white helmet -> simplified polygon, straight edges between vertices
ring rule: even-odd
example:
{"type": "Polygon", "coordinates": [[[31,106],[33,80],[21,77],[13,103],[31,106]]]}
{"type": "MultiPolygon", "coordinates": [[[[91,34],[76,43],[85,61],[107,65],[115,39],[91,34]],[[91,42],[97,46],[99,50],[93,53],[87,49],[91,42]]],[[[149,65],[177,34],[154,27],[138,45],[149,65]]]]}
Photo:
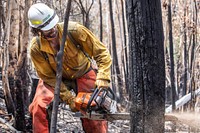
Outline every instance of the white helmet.
{"type": "Polygon", "coordinates": [[[48,30],[52,28],[58,23],[59,19],[56,13],[53,9],[50,8],[46,5],[42,3],[38,3],[33,5],[32,5],[29,10],[28,13],[29,25],[34,28],[40,29],[44,31],[48,30]]]}

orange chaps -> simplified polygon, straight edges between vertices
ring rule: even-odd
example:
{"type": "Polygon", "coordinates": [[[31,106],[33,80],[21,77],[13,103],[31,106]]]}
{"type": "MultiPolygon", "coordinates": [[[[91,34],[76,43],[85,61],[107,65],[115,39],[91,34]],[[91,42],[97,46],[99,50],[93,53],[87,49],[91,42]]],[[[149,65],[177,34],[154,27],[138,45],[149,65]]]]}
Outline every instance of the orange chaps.
{"type": "MultiPolygon", "coordinates": [[[[29,107],[29,110],[32,115],[33,123],[33,133],[47,133],[49,132],[47,116],[46,108],[49,103],[53,100],[54,94],[54,89],[44,84],[44,82],[40,79],[38,83],[38,84],[35,95],[33,101],[29,107]]],[[[83,131],[84,129],[85,133],[107,133],[108,124],[107,121],[97,121],[86,119],[81,119],[82,121],[83,131]]],[[[76,80],[77,84],[78,92],[90,92],[90,89],[94,88],[95,84],[96,76],[95,72],[92,70],[91,70],[84,75],[76,80]]]]}

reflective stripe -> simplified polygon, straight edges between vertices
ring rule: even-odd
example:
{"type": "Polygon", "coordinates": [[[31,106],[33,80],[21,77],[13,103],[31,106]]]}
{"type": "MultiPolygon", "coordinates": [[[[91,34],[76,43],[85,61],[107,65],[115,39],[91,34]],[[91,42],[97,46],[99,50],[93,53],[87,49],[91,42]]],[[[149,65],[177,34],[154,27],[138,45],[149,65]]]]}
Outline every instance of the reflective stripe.
{"type": "Polygon", "coordinates": [[[30,20],[33,25],[39,25],[43,23],[42,21],[38,20],[30,20]]]}
{"type": "MultiPolygon", "coordinates": [[[[56,16],[56,12],[54,10],[54,13],[52,17],[47,21],[43,24],[37,27],[39,29],[43,28],[44,27],[50,23],[54,18],[56,16]]],[[[46,18],[45,17],[45,19],[46,19],[46,18]]]]}

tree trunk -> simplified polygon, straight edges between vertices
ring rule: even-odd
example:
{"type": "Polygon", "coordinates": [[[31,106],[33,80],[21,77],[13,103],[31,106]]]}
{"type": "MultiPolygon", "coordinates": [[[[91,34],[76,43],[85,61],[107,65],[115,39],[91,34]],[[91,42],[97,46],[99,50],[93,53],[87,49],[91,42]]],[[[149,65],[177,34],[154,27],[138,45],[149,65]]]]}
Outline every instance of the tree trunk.
{"type": "Polygon", "coordinates": [[[183,24],[183,49],[184,47],[183,56],[184,54],[183,58],[183,62],[184,60],[183,65],[183,69],[184,67],[183,74],[183,87],[182,96],[186,95],[187,91],[187,70],[188,72],[187,63],[187,42],[186,27],[186,5],[187,1],[185,0],[184,1],[184,9],[183,24]]]}
{"type": "MultiPolygon", "coordinates": [[[[2,0],[0,0],[0,29],[2,29],[2,23],[3,11],[3,7],[2,0]]],[[[2,53],[1,51],[2,47],[1,49],[2,45],[0,42],[0,65],[1,67],[2,57],[2,53]]],[[[2,30],[0,30],[0,40],[2,40],[2,30]]]]}
{"type": "Polygon", "coordinates": [[[197,41],[196,37],[197,38],[196,36],[197,32],[197,5],[195,0],[193,2],[192,10],[193,8],[192,12],[193,16],[193,28],[191,32],[192,32],[191,35],[191,41],[192,39],[191,44],[192,42],[191,46],[192,44],[191,48],[190,61],[190,79],[189,86],[191,94],[191,110],[193,111],[195,110],[195,106],[196,98],[195,94],[194,94],[196,86],[195,79],[195,64],[196,60],[195,56],[196,58],[195,54],[196,56],[195,50],[197,42],[196,39],[197,41]]]}
{"type": "Polygon", "coordinates": [[[19,20],[22,24],[19,23],[19,36],[18,41],[19,45],[18,49],[19,52],[19,56],[17,60],[17,68],[15,74],[15,93],[16,105],[16,109],[17,109],[15,118],[16,122],[16,127],[18,130],[25,131],[26,127],[25,120],[25,110],[27,110],[29,102],[28,95],[28,84],[29,84],[27,72],[28,68],[27,57],[27,51],[29,35],[29,28],[27,14],[30,4],[30,2],[29,1],[25,1],[25,3],[21,2],[22,3],[18,3],[22,6],[24,6],[23,11],[22,8],[19,8],[19,20]]]}
{"type": "Polygon", "coordinates": [[[175,108],[176,95],[175,82],[174,67],[174,54],[173,49],[174,51],[173,44],[173,40],[172,29],[173,31],[172,27],[172,23],[171,12],[171,0],[168,0],[168,18],[169,34],[169,43],[170,59],[170,68],[171,66],[170,73],[171,89],[172,89],[171,94],[172,92],[171,97],[172,95],[172,111],[175,111],[176,107],[175,108]]]}
{"type": "Polygon", "coordinates": [[[16,111],[12,96],[11,94],[9,82],[9,67],[8,69],[9,63],[9,52],[8,48],[9,46],[10,36],[9,38],[10,31],[11,27],[10,29],[11,13],[12,5],[10,1],[7,1],[6,6],[7,12],[6,17],[7,15],[6,21],[5,32],[6,30],[5,34],[6,33],[3,39],[4,48],[3,51],[4,56],[3,60],[2,77],[3,87],[5,98],[6,107],[9,114],[15,115],[15,111],[16,111]]]}
{"type": "Polygon", "coordinates": [[[1,28],[0,33],[0,41],[1,39],[0,46],[0,63],[1,71],[2,71],[3,57],[3,52],[2,39],[3,38],[2,35],[2,31],[3,27],[2,23],[4,14],[3,11],[3,5],[2,0],[0,0],[0,30],[1,28]]]}
{"type": "Polygon", "coordinates": [[[116,71],[117,81],[118,85],[117,83],[117,87],[119,91],[119,92],[117,96],[118,96],[117,100],[119,101],[117,102],[124,101],[119,98],[124,98],[120,95],[122,95],[122,87],[123,85],[121,77],[121,73],[119,67],[118,57],[117,52],[116,43],[115,28],[113,15],[112,6],[112,0],[109,0],[110,15],[111,25],[112,42],[112,46],[113,58],[113,66],[111,66],[115,68],[114,70],[116,71]]]}
{"type": "Polygon", "coordinates": [[[125,21],[126,21],[125,18],[125,13],[124,4],[124,0],[121,0],[122,12],[122,18],[123,32],[123,36],[124,40],[123,47],[122,47],[124,52],[123,53],[124,55],[122,56],[124,56],[122,64],[123,62],[124,66],[124,72],[125,84],[126,92],[129,93],[128,90],[128,77],[127,79],[128,75],[128,53],[127,38],[127,31],[125,21]]]}
{"type": "Polygon", "coordinates": [[[15,125],[16,129],[21,130],[19,131],[24,131],[25,127],[25,118],[24,109],[24,105],[23,100],[24,102],[24,96],[22,92],[22,87],[19,79],[15,78],[19,75],[20,72],[18,70],[17,65],[20,52],[20,36],[21,28],[19,27],[19,23],[21,19],[21,17],[20,12],[18,7],[19,3],[18,2],[20,1],[11,1],[12,8],[11,9],[11,18],[12,22],[10,23],[11,29],[10,33],[9,50],[9,70],[8,70],[10,74],[9,75],[9,84],[12,92],[13,92],[12,94],[14,101],[16,109],[15,115],[15,125]]]}
{"type": "Polygon", "coordinates": [[[100,40],[102,43],[103,39],[103,23],[102,18],[103,20],[102,13],[102,5],[101,0],[99,0],[99,4],[100,18],[100,40]]]}
{"type": "MultiPolygon", "coordinates": [[[[87,10],[87,6],[86,8],[84,8],[83,3],[81,0],[79,0],[79,4],[78,5],[80,6],[83,17],[83,22],[84,26],[88,28],[89,30],[90,25],[90,21],[89,16],[90,10],[94,3],[94,0],[92,0],[92,2],[87,10]]],[[[86,3],[89,1],[85,1],[86,3]]]]}
{"type": "Polygon", "coordinates": [[[130,58],[129,63],[129,77],[131,81],[129,84],[129,88],[132,103],[130,111],[131,111],[131,133],[164,133],[164,126],[165,100],[165,72],[164,49],[164,42],[162,22],[161,7],[160,0],[153,0],[149,1],[145,0],[135,0],[137,1],[130,0],[126,0],[128,26],[129,40],[129,52],[130,58]]]}

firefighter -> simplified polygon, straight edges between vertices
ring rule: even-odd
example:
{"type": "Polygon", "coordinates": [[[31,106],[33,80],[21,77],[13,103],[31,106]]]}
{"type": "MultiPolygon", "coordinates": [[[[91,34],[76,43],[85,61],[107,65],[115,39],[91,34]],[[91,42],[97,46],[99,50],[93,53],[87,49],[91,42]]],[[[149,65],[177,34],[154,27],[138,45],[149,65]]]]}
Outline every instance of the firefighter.
{"type": "MultiPolygon", "coordinates": [[[[31,30],[34,36],[30,43],[30,56],[36,71],[40,79],[38,84],[34,98],[32,102],[29,107],[29,110],[32,116],[33,122],[33,133],[44,133],[49,132],[49,123],[47,119],[47,113],[46,109],[48,105],[52,102],[54,95],[54,91],[56,80],[56,56],[60,48],[62,38],[63,30],[63,23],[59,23],[59,18],[55,11],[43,3],[36,3],[31,6],[28,12],[29,25],[31,26],[31,30]]],[[[64,102],[68,104],[72,111],[77,111],[75,105],[74,101],[76,97],[70,93],[69,89],[73,89],[76,94],[79,92],[92,92],[91,89],[110,86],[110,75],[111,57],[108,50],[103,43],[98,40],[92,32],[82,25],[76,22],[71,21],[68,25],[68,31],[74,39],[73,41],[69,38],[69,34],[67,37],[64,48],[63,60],[62,73],[62,79],[60,91],[60,99],[64,102]],[[94,68],[92,64],[91,59],[95,60],[98,67],[98,72],[94,68]],[[74,41],[78,43],[80,48],[77,47],[74,41]]],[[[86,133],[106,133],[107,131],[108,125],[107,121],[97,121],[86,119],[82,119],[82,123],[83,129],[86,133]]]]}

